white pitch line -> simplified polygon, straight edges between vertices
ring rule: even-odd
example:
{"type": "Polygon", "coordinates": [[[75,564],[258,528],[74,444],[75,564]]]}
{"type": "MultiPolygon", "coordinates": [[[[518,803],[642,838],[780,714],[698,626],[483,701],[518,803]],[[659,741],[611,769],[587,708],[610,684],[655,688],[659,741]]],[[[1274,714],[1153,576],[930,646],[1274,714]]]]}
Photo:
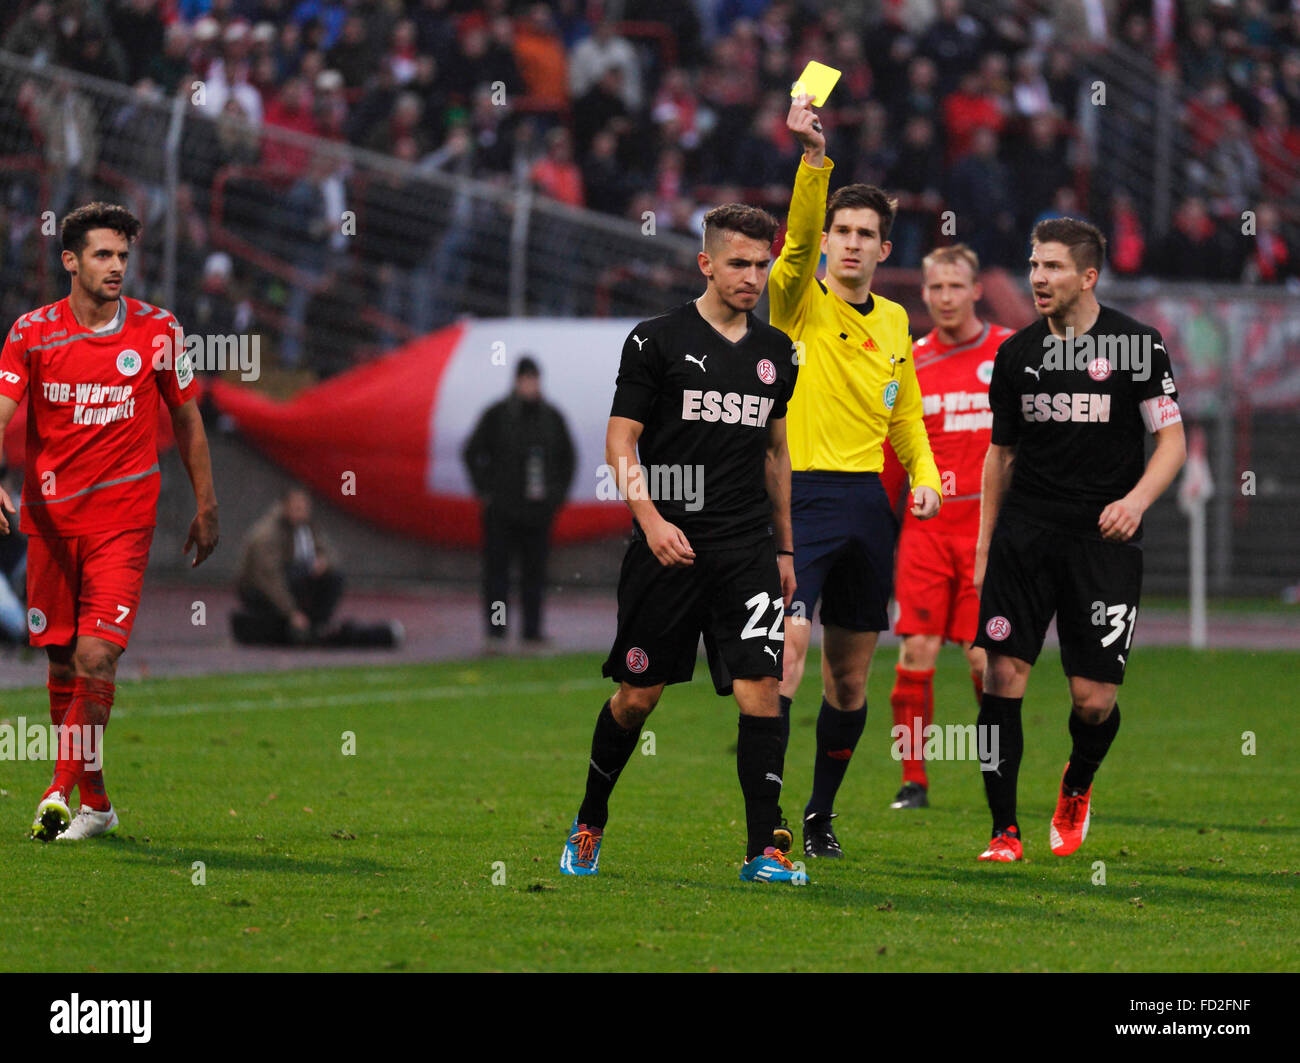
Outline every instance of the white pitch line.
{"type": "Polygon", "coordinates": [[[157,717],[229,712],[271,711],[315,707],[329,707],[349,705],[519,694],[559,693],[584,690],[610,685],[612,680],[602,678],[554,682],[537,682],[510,684],[476,685],[452,685],[358,692],[349,694],[311,695],[271,700],[256,699],[148,705],[114,710],[114,719],[157,717]]]}

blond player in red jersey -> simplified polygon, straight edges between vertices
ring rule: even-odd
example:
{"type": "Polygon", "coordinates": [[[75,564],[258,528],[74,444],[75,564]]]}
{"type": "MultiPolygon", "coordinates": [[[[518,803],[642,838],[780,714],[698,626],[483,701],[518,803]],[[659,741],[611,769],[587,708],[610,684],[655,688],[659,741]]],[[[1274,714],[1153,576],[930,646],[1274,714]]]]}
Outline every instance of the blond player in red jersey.
{"type": "MultiPolygon", "coordinates": [[[[977,706],[981,699],[985,652],[972,644],[977,632],[979,601],[973,578],[978,535],[982,468],[991,437],[992,416],[987,396],[997,347],[1014,331],[979,320],[974,310],[983,292],[978,279],[979,264],[975,251],[960,243],[932,251],[922,262],[922,296],[936,327],[914,343],[914,362],[922,394],[925,426],[943,485],[944,505],[938,516],[924,523],[906,513],[900,534],[895,593],[900,612],[895,629],[902,641],[892,696],[894,749],[903,764],[903,784],[890,807],[895,809],[927,807],[928,784],[923,755],[925,730],[933,721],[933,677],[938,654],[945,639],[960,644],[969,662],[977,706]]],[[[893,499],[904,472],[891,452],[882,478],[893,499]]]]}
{"type": "MultiPolygon", "coordinates": [[[[77,840],[113,832],[119,822],[104,787],[100,742],[114,702],[116,663],[130,639],[154,528],[160,481],[157,444],[159,398],[168,406],[180,454],[193,486],[197,508],[183,551],[195,547],[194,567],[203,562],[218,544],[218,519],[208,446],[195,398],[194,374],[178,323],[168,311],[121,295],[131,245],[142,224],[122,206],[94,202],[71,212],[61,223],[62,261],[72,281],[69,297],[21,316],[11,328],[0,352],[0,439],[25,394],[29,401],[21,525],[28,539],[28,625],[32,644],[47,650],[51,720],[61,734],[53,780],[37,807],[32,838],[77,840]],[[68,803],[75,786],[82,805],[74,820],[68,803]]],[[[0,489],[0,534],[9,534],[14,502],[0,489]]]]}

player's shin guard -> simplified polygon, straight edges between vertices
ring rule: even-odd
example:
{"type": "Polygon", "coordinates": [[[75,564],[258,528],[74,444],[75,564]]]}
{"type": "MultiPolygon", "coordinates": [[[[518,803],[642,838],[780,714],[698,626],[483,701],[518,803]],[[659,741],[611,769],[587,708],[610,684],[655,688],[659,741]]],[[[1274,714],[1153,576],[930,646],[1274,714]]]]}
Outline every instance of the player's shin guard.
{"type": "Polygon", "coordinates": [[[746,861],[760,855],[773,844],[773,830],[779,822],[779,804],[784,766],[783,729],[781,717],[760,717],[741,714],[738,723],[737,771],[745,803],[747,836],[746,861]]]}
{"type": "Polygon", "coordinates": [[[640,737],[640,727],[626,730],[618,724],[612,713],[611,700],[606,701],[597,719],[593,735],[586,791],[576,822],[594,828],[604,828],[608,818],[608,801],[618,777],[636,747],[640,737]]]}
{"type": "Polygon", "coordinates": [[[833,812],[834,801],[853,753],[864,729],[867,712],[866,702],[856,711],[839,711],[823,698],[817,722],[817,747],[812,795],[805,809],[805,817],[816,814],[827,815],[833,812]]]}
{"type": "Polygon", "coordinates": [[[47,682],[47,688],[49,692],[50,713],[51,723],[57,727],[63,723],[67,712],[70,706],[75,689],[75,680],[64,680],[56,679],[51,676],[47,682]]]}
{"type": "Polygon", "coordinates": [[[1018,773],[1023,751],[1023,734],[1021,714],[1022,699],[1001,697],[984,693],[977,721],[980,737],[977,744],[980,748],[995,751],[997,763],[987,767],[983,762],[980,766],[987,799],[993,819],[993,832],[998,832],[1016,824],[1016,804],[1018,773]]]}
{"type": "Polygon", "coordinates": [[[82,803],[101,812],[109,807],[104,790],[102,772],[102,738],[110,715],[115,693],[115,685],[109,681],[77,676],[73,685],[73,693],[61,727],[57,762],[51,789],[60,791],[66,796],[80,783],[82,803]]]}
{"type": "Polygon", "coordinates": [[[781,729],[781,746],[783,759],[788,749],[790,730],[790,713],[792,705],[792,698],[780,694],[779,698],[781,729]]]}
{"type": "Polygon", "coordinates": [[[927,786],[923,752],[925,729],[931,725],[933,716],[933,683],[934,669],[922,670],[908,670],[897,664],[895,684],[891,693],[891,699],[896,741],[901,737],[903,781],[927,786]],[[904,735],[897,731],[901,727],[906,729],[904,735]]]}
{"type": "MultiPolygon", "coordinates": [[[[74,681],[56,679],[51,676],[46,684],[49,692],[50,714],[51,723],[56,729],[62,726],[65,720],[75,689],[74,681]]],[[[53,788],[53,778],[50,786],[53,788]]]]}
{"type": "Polygon", "coordinates": [[[1073,740],[1073,745],[1069,763],[1063,782],[1063,786],[1082,792],[1091,786],[1094,776],[1116,735],[1120,725],[1119,707],[1116,703],[1107,718],[1099,724],[1089,725],[1072,710],[1069,721],[1069,731],[1073,740]]]}

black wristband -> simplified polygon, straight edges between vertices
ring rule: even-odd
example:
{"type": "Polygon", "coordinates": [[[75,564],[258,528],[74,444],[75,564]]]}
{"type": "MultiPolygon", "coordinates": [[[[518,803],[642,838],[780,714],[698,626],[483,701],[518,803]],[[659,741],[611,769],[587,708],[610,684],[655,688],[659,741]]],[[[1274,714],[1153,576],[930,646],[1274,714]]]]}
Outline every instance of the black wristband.
{"type": "Polygon", "coordinates": [[[794,556],[794,550],[777,550],[776,552],[778,556],[785,555],[790,556],[794,556]]]}

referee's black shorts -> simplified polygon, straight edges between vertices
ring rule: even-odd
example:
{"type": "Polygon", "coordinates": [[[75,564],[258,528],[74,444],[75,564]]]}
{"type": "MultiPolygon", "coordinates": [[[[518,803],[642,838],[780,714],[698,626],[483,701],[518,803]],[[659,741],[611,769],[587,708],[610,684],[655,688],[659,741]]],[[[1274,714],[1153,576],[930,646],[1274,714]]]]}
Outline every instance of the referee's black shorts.
{"type": "Polygon", "coordinates": [[[882,631],[889,628],[888,607],[893,588],[894,553],[899,525],[877,473],[797,471],[792,474],[791,508],[795,570],[797,586],[792,605],[785,612],[811,619],[819,598],[821,622],[855,631],[882,631]]]}
{"type": "Polygon", "coordinates": [[[618,589],[618,631],[601,673],[614,680],[642,687],[691,681],[702,633],[712,678],[718,695],[731,694],[733,678],[781,677],[785,621],[775,543],[771,536],[735,547],[697,548],[693,565],[682,567],[664,566],[656,559],[642,536],[635,536],[623,559],[618,589]]]}
{"type": "Polygon", "coordinates": [[[1000,517],[990,540],[988,563],[981,596],[979,628],[974,644],[988,651],[1035,663],[1049,624],[1055,613],[1064,674],[1121,685],[1129,657],[1141,590],[1143,565],[1141,547],[1135,543],[1104,540],[1071,533],[1058,527],[1003,513],[1000,517]]]}

